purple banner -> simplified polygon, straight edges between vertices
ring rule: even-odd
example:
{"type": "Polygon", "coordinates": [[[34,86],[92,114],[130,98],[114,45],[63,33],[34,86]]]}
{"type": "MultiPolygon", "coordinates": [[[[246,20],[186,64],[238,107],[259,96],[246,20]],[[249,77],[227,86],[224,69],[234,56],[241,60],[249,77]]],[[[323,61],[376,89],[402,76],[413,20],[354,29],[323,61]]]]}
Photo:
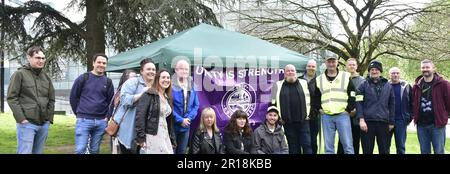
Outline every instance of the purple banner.
{"type": "Polygon", "coordinates": [[[283,77],[284,69],[256,68],[205,68],[201,66],[195,66],[192,70],[194,81],[199,98],[200,104],[199,113],[192,126],[194,128],[198,127],[201,110],[206,107],[211,107],[215,110],[217,117],[217,125],[221,131],[225,127],[234,111],[241,109],[245,111],[249,116],[249,122],[253,129],[254,129],[265,120],[265,116],[268,105],[271,99],[271,89],[272,85],[283,77]]]}

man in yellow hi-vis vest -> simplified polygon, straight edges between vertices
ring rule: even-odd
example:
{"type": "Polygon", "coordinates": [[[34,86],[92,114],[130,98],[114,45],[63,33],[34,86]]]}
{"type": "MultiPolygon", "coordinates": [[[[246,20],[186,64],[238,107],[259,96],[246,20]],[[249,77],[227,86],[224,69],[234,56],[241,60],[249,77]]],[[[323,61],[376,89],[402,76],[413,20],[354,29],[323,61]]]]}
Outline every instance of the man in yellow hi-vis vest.
{"type": "Polygon", "coordinates": [[[307,81],[302,79],[297,79],[296,68],[291,64],[285,66],[284,73],[284,79],[273,84],[271,96],[271,105],[275,105],[280,112],[280,117],[285,124],[283,124],[289,148],[289,154],[312,154],[311,143],[308,117],[310,110],[310,95],[307,81]]]}
{"type": "Polygon", "coordinates": [[[337,57],[327,57],[325,62],[327,67],[326,71],[316,78],[316,85],[315,98],[320,104],[315,104],[322,115],[322,123],[325,146],[325,154],[334,154],[335,152],[334,146],[335,142],[335,132],[338,131],[338,134],[344,149],[344,154],[354,154],[351,125],[349,114],[355,107],[355,88],[350,79],[350,74],[344,71],[340,71],[337,69],[338,61],[337,57]]]}

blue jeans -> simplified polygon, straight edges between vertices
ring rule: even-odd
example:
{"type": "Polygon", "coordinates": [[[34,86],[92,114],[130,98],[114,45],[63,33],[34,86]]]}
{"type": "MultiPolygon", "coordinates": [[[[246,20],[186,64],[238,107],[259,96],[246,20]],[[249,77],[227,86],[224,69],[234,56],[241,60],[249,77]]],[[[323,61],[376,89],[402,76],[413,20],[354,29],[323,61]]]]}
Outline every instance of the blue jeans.
{"type": "Polygon", "coordinates": [[[186,154],[186,151],[189,139],[189,129],[185,132],[176,132],[176,139],[177,145],[175,150],[175,154],[186,154]]]}
{"type": "Polygon", "coordinates": [[[88,143],[89,145],[89,154],[98,154],[100,151],[100,146],[102,138],[105,132],[105,128],[107,127],[107,121],[104,119],[95,119],[77,118],[75,133],[75,153],[78,154],[84,154],[86,153],[88,148],[88,143]]]}
{"type": "Polygon", "coordinates": [[[17,129],[17,143],[18,145],[17,150],[17,154],[41,154],[43,151],[46,139],[47,139],[49,126],[50,123],[48,121],[41,125],[36,125],[32,123],[27,123],[23,124],[17,123],[16,127],[17,129]]]}
{"type": "MultiPolygon", "coordinates": [[[[359,154],[361,141],[361,132],[359,124],[355,124],[352,119],[354,118],[350,118],[351,122],[352,128],[351,126],[352,134],[353,146],[354,150],[354,154],[359,154]]],[[[337,154],[344,154],[344,152],[341,141],[339,139],[338,143],[338,147],[337,154]]]]}
{"type": "Polygon", "coordinates": [[[299,122],[287,123],[282,126],[284,126],[285,134],[287,141],[289,150],[289,154],[312,154],[311,141],[310,128],[309,121],[302,121],[304,122],[299,122]]]}
{"type": "Polygon", "coordinates": [[[431,125],[425,126],[421,126],[417,125],[417,134],[420,145],[421,150],[421,154],[431,154],[431,143],[433,146],[434,154],[445,154],[444,145],[445,147],[446,131],[446,127],[438,128],[433,124],[431,125]]]}
{"type": "Polygon", "coordinates": [[[325,144],[325,154],[335,154],[335,136],[336,130],[338,131],[338,135],[341,142],[343,146],[344,152],[346,154],[354,154],[351,125],[350,121],[350,117],[347,112],[340,113],[342,114],[332,116],[325,114],[323,114],[322,121],[323,132],[325,144]]]}
{"type": "Polygon", "coordinates": [[[394,129],[394,130],[390,132],[390,136],[388,142],[388,150],[390,149],[392,137],[393,135],[395,136],[396,152],[398,154],[405,154],[405,146],[407,135],[407,123],[403,120],[395,120],[394,129]]]}

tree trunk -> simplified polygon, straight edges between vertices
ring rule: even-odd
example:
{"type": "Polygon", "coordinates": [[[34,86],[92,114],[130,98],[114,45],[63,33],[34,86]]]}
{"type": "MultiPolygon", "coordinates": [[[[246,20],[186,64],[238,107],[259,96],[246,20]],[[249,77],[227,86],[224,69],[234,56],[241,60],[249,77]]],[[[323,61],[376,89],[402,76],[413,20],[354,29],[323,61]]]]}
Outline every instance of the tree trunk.
{"type": "Polygon", "coordinates": [[[93,56],[97,53],[104,53],[105,51],[106,40],[105,37],[104,21],[103,19],[105,14],[104,10],[105,6],[105,0],[86,0],[86,16],[87,26],[86,30],[87,34],[86,45],[87,51],[86,58],[87,70],[90,71],[93,69],[93,56]]]}
{"type": "Polygon", "coordinates": [[[358,66],[358,71],[361,76],[363,76],[365,72],[366,70],[367,72],[368,63],[364,62],[360,62],[362,63],[358,66]]]}

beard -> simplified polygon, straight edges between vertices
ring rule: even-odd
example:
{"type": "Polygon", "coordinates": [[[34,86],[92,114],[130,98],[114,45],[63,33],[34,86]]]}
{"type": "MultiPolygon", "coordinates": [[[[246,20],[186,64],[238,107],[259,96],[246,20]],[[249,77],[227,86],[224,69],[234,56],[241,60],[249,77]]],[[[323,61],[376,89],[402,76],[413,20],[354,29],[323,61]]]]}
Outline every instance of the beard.
{"type": "Polygon", "coordinates": [[[370,77],[374,83],[378,83],[379,79],[380,81],[380,76],[375,77],[374,78],[371,74],[370,77]]]}
{"type": "Polygon", "coordinates": [[[290,83],[294,83],[296,81],[296,77],[286,77],[286,81],[290,83]]]}
{"type": "Polygon", "coordinates": [[[370,74],[369,73],[369,77],[372,78],[380,78],[381,75],[377,74],[376,75],[370,74]]]}
{"type": "Polygon", "coordinates": [[[433,74],[429,71],[422,71],[422,75],[425,77],[429,77],[433,74]]]}

